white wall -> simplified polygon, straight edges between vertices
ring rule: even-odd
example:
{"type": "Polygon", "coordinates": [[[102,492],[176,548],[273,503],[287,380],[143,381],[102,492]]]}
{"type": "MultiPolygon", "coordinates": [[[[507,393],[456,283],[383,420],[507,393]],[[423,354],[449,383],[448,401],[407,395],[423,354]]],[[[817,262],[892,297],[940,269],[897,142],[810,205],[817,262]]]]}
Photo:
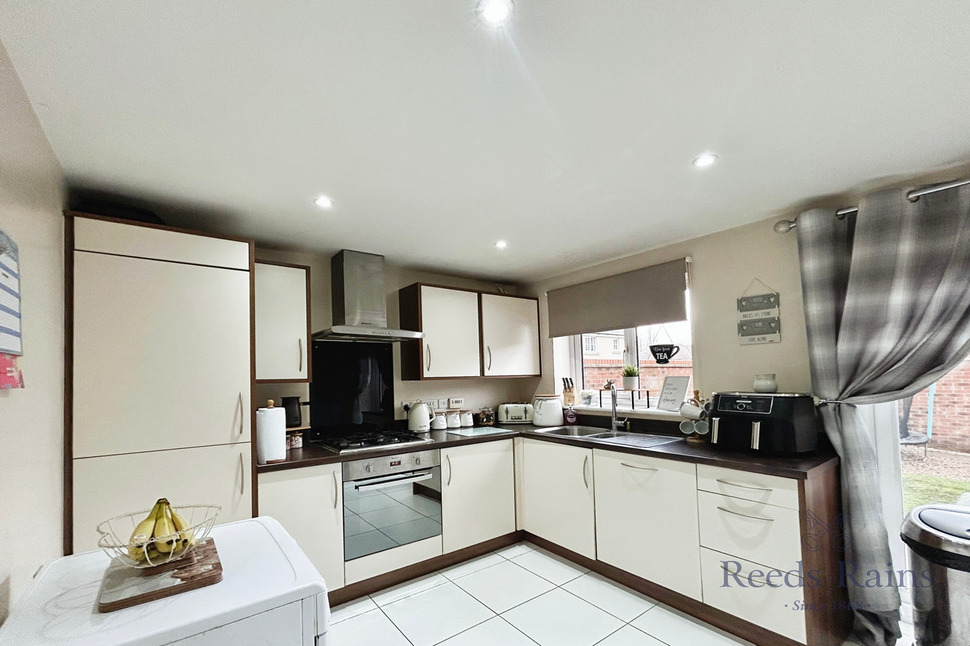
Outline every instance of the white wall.
{"type": "MultiPolygon", "coordinates": [[[[553,343],[547,336],[546,322],[548,313],[545,292],[555,288],[587,281],[688,256],[692,257],[691,311],[694,334],[693,342],[695,387],[707,398],[715,391],[734,390],[751,391],[754,373],[776,372],[780,392],[811,392],[811,383],[795,233],[781,235],[773,232],[772,225],[779,217],[773,218],[558,276],[528,286],[526,291],[539,295],[542,326],[542,353],[543,377],[538,386],[540,391],[558,390],[559,376],[568,376],[568,366],[557,365],[553,377],[553,343]],[[743,346],[738,343],[736,299],[744,294],[755,277],[780,293],[782,340],[779,344],[743,346]]],[[[756,287],[749,293],[765,293],[756,287]]]]}
{"type": "MultiPolygon", "coordinates": [[[[395,344],[394,357],[395,367],[394,390],[398,419],[404,419],[404,411],[400,407],[400,401],[449,397],[465,397],[465,408],[476,410],[485,405],[494,406],[507,401],[527,401],[534,392],[539,379],[467,379],[422,381],[401,381],[400,344],[395,344]]],[[[256,254],[257,259],[272,260],[306,265],[311,268],[311,330],[316,331],[332,326],[331,299],[330,257],[311,254],[257,249],[256,254]]],[[[498,287],[493,283],[401,268],[385,263],[385,290],[387,294],[388,325],[396,328],[399,324],[398,290],[415,282],[420,282],[493,291],[498,287]]],[[[257,384],[255,403],[262,407],[269,398],[278,399],[283,396],[300,396],[306,401],[308,388],[301,384],[257,384]]]]}
{"type": "Polygon", "coordinates": [[[63,262],[62,206],[64,197],[62,171],[31,108],[5,50],[0,45],[0,228],[18,244],[21,272],[23,355],[21,362],[26,388],[22,390],[0,390],[0,591],[0,624],[7,618],[12,603],[22,593],[39,565],[62,555],[63,471],[63,262]]]}

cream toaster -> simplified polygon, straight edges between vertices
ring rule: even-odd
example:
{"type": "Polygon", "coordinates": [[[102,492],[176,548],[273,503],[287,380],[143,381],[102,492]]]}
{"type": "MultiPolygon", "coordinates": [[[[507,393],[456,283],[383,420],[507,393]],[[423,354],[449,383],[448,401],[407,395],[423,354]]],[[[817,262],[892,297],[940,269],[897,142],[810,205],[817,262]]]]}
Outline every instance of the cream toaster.
{"type": "Polygon", "coordinates": [[[498,406],[497,415],[497,424],[531,424],[534,419],[534,408],[532,404],[524,403],[503,403],[498,406]]]}

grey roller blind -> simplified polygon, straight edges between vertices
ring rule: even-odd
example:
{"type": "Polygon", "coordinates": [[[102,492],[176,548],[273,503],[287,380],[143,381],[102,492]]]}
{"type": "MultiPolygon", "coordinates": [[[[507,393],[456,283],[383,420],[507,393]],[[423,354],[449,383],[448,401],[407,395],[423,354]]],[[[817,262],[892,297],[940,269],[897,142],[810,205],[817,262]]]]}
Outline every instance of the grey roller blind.
{"type": "Polygon", "coordinates": [[[686,279],[686,259],[673,261],[554,290],[548,292],[549,336],[556,337],[618,329],[683,320],[687,318],[685,299],[686,279]]]}

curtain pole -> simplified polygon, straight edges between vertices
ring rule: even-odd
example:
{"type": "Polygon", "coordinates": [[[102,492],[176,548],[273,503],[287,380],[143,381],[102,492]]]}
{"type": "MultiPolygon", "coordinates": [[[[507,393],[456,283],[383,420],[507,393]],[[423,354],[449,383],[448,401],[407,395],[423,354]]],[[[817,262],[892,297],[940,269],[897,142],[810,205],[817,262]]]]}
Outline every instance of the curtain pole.
{"type": "MultiPolygon", "coordinates": [[[[926,195],[970,184],[970,180],[958,180],[950,182],[912,191],[907,194],[907,199],[913,202],[917,201],[920,197],[926,195]]],[[[786,233],[798,226],[796,220],[780,220],[774,226],[775,233],[786,233]]],[[[843,219],[846,215],[858,212],[859,207],[848,207],[836,211],[836,217],[843,219]]]]}

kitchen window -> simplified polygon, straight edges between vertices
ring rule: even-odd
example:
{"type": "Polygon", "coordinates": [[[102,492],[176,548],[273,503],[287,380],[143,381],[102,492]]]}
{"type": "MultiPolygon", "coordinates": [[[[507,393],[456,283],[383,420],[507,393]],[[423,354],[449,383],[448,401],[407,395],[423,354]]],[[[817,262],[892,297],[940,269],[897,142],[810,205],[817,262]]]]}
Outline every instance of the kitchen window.
{"type": "MultiPolygon", "coordinates": [[[[690,322],[680,321],[570,336],[569,346],[571,371],[578,390],[577,404],[582,407],[610,408],[609,392],[601,390],[608,380],[613,380],[618,392],[618,408],[646,410],[648,394],[651,409],[655,407],[665,376],[692,376],[692,344],[690,322]],[[622,391],[621,371],[625,365],[638,365],[640,391],[622,391]],[[667,364],[658,364],[650,350],[650,345],[672,344],[680,348],[667,364]],[[610,351],[594,350],[609,347],[610,351]]],[[[693,387],[692,382],[688,389],[688,395],[693,387]]]]}

